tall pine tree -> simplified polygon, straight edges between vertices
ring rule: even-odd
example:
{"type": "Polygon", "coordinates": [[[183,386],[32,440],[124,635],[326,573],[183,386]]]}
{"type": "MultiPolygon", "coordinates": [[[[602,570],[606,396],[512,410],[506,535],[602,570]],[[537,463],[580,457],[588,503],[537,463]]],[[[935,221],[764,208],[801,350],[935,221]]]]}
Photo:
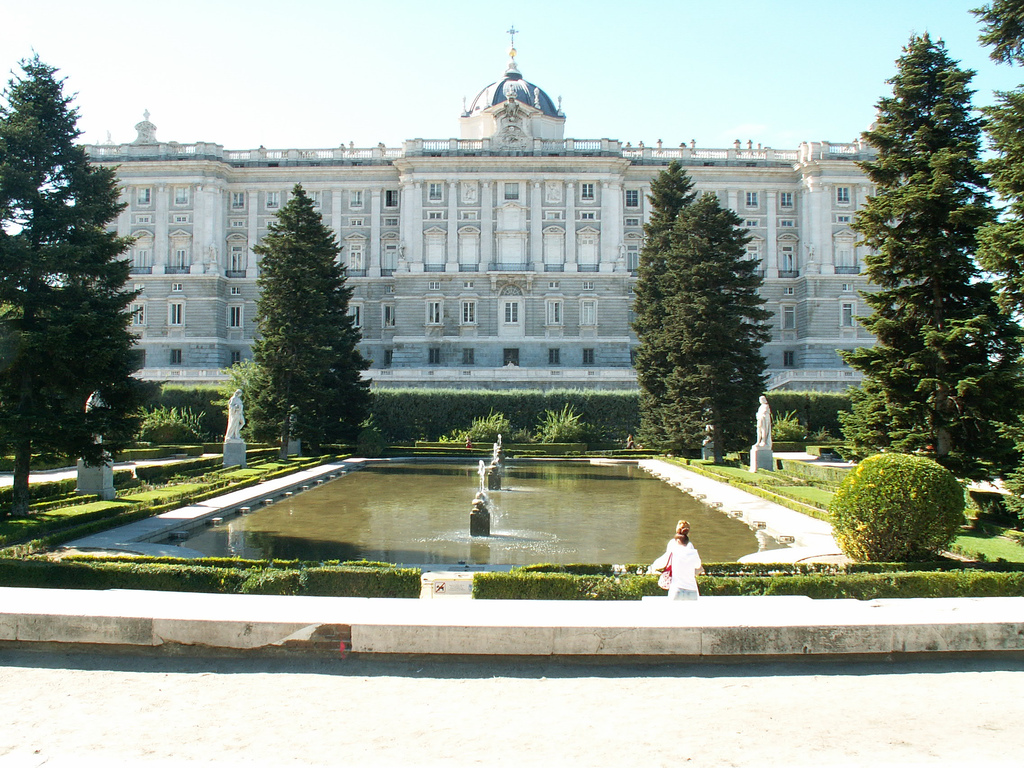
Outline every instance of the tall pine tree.
{"type": "Polygon", "coordinates": [[[853,410],[844,421],[845,436],[862,452],[885,449],[901,452],[926,452],[961,476],[982,477],[1006,464],[1010,446],[998,433],[997,422],[1005,421],[1020,407],[1022,390],[1020,359],[1022,339],[1020,328],[998,309],[991,284],[982,280],[974,258],[979,228],[992,220],[993,214],[979,166],[980,121],[972,115],[970,81],[974,73],[960,69],[941,44],[926,35],[912,37],[897,64],[892,96],[880,99],[878,122],[863,136],[877,151],[877,160],[861,163],[877,191],[856,217],[854,227],[873,250],[865,259],[867,271],[878,292],[862,294],[873,313],[860,322],[877,337],[877,345],[843,353],[848,363],[865,374],[865,385],[854,395],[853,410]]]}
{"type": "Polygon", "coordinates": [[[282,457],[286,455],[289,440],[300,439],[313,447],[352,438],[366,414],[370,387],[359,375],[368,365],[356,348],[360,335],[348,310],[352,291],[346,284],[344,267],[338,262],[339,246],[301,185],[295,185],[291,197],[269,228],[269,234],[252,250],[261,256],[257,313],[259,338],[254,345],[254,360],[257,365],[260,385],[255,392],[246,392],[256,435],[273,430],[281,441],[282,457]]]}
{"type": "Polygon", "coordinates": [[[32,453],[56,452],[97,464],[105,459],[104,449],[115,451],[133,438],[138,425],[139,387],[131,375],[136,368],[135,339],[129,330],[131,293],[124,290],[130,267],[121,255],[130,242],[106,228],[123,208],[114,171],[89,165],[84,149],[75,144],[77,115],[54,68],[35,58],[21,62],[22,76],[11,79],[0,105],[0,448],[14,452],[13,515],[24,515],[29,508],[28,480],[32,453]],[[100,403],[86,412],[86,402],[97,391],[100,403]],[[95,441],[96,434],[104,438],[103,446],[95,441]]]}
{"type": "Polygon", "coordinates": [[[641,261],[635,304],[636,328],[640,341],[637,357],[637,371],[641,389],[641,439],[678,450],[701,446],[710,424],[715,460],[720,462],[725,451],[749,444],[752,409],[765,384],[762,348],[769,334],[760,324],[770,317],[758,293],[761,280],[756,271],[758,265],[746,258],[744,247],[749,240],[736,213],[721,207],[716,196],[708,194],[694,202],[691,181],[675,162],[652,185],[652,216],[641,261]]]}

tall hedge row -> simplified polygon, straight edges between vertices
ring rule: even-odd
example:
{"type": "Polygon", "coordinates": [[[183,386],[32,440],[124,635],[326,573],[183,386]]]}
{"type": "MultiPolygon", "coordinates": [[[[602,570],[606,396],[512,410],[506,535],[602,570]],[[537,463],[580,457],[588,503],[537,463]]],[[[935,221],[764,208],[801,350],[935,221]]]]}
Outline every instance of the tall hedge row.
{"type": "Polygon", "coordinates": [[[597,430],[599,440],[624,441],[627,435],[636,432],[639,422],[638,397],[634,391],[529,390],[380,389],[373,391],[371,410],[375,425],[390,443],[418,440],[432,440],[458,429],[468,429],[474,418],[486,416],[492,411],[506,414],[514,430],[523,429],[534,430],[546,410],[561,411],[567,404],[582,414],[582,421],[597,430]]]}
{"type": "MultiPolygon", "coordinates": [[[[839,412],[851,410],[849,393],[805,391],[776,391],[766,394],[774,414],[780,415],[795,412],[800,422],[812,433],[821,429],[827,429],[831,435],[838,438],[842,436],[841,426],[839,422],[839,412]]],[[[757,404],[751,404],[752,415],[757,404]]]]}

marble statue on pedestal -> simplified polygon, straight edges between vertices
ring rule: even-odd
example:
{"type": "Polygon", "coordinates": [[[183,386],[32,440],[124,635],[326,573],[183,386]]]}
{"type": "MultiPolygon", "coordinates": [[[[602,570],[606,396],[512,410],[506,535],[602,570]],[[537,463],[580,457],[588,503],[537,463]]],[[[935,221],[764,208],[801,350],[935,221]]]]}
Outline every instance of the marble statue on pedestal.
{"type": "Polygon", "coordinates": [[[759,406],[756,416],[756,426],[757,434],[756,443],[750,448],[750,472],[756,472],[762,470],[770,471],[774,470],[774,461],[772,447],[772,421],[771,410],[766,396],[762,395],[759,399],[759,406]]]}

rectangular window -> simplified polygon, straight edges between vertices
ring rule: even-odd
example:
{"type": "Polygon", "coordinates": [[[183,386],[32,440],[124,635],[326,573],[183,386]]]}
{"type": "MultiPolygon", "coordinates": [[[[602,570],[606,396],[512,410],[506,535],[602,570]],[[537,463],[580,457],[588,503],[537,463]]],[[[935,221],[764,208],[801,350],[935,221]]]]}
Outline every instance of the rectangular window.
{"type": "Polygon", "coordinates": [[[841,287],[842,292],[851,292],[852,290],[852,284],[847,283],[843,283],[841,287]]]}
{"type": "Polygon", "coordinates": [[[503,351],[503,365],[519,366],[519,348],[505,348],[503,351]]]}
{"type": "Polygon", "coordinates": [[[438,325],[442,323],[442,302],[438,301],[432,301],[427,303],[427,323],[431,325],[438,325]]]}
{"type": "Polygon", "coordinates": [[[515,182],[506,182],[504,185],[504,200],[519,200],[519,183],[515,182]]]}
{"type": "Polygon", "coordinates": [[[549,301],[547,304],[547,325],[562,325],[562,301],[549,301]]]}
{"type": "Polygon", "coordinates": [[[520,305],[518,301],[506,301],[504,304],[504,322],[507,324],[517,324],[519,321],[519,309],[520,305]]]}
{"type": "Polygon", "coordinates": [[[169,305],[168,324],[174,326],[181,326],[184,322],[184,304],[179,302],[172,302],[169,305]]]}
{"type": "Polygon", "coordinates": [[[231,353],[231,365],[238,365],[241,361],[241,351],[237,350],[233,350],[231,353]]]}
{"type": "Polygon", "coordinates": [[[475,350],[472,348],[462,348],[462,365],[471,366],[475,364],[475,350]]]}
{"type": "Polygon", "coordinates": [[[145,215],[136,215],[135,220],[136,224],[152,224],[152,216],[147,214],[145,215]]]}
{"type": "Polygon", "coordinates": [[[595,286],[594,282],[586,280],[582,282],[582,290],[587,291],[593,291],[595,286]]]}
{"type": "Polygon", "coordinates": [[[230,228],[242,228],[246,227],[246,221],[243,219],[231,219],[230,222],[230,228]]]}
{"type": "Polygon", "coordinates": [[[838,215],[836,218],[836,222],[839,224],[847,224],[851,223],[851,215],[838,215]]]}
{"type": "Polygon", "coordinates": [[[171,288],[172,292],[182,292],[183,290],[183,284],[181,283],[172,283],[172,287],[171,288]]]}
{"type": "Polygon", "coordinates": [[[583,348],[582,351],[582,365],[588,366],[590,365],[594,365],[594,348],[583,348]]]}
{"type": "Polygon", "coordinates": [[[242,328],[242,306],[230,306],[229,309],[228,326],[231,328],[242,328]]]}
{"type": "Polygon", "coordinates": [[[626,207],[639,207],[639,190],[625,190],[625,203],[626,207]]]}
{"type": "Polygon", "coordinates": [[[393,350],[387,348],[384,352],[384,358],[383,367],[387,368],[392,365],[393,357],[393,350]]]}
{"type": "Polygon", "coordinates": [[[854,327],[854,306],[852,302],[843,302],[841,308],[841,327],[854,327]]]}
{"type": "Polygon", "coordinates": [[[189,223],[190,218],[189,214],[176,214],[173,218],[173,222],[178,224],[185,223],[189,223]]]}
{"type": "Polygon", "coordinates": [[[231,208],[237,210],[246,208],[246,193],[242,192],[233,192],[231,196],[231,208]]]}
{"type": "Polygon", "coordinates": [[[179,248],[174,250],[171,260],[171,267],[182,269],[189,266],[188,250],[183,248],[179,248]]]}
{"type": "Polygon", "coordinates": [[[549,281],[548,284],[548,289],[551,290],[556,290],[560,287],[560,282],[558,281],[549,281]]]}
{"type": "Polygon", "coordinates": [[[440,281],[428,281],[428,290],[435,291],[440,290],[440,281]]]}
{"type": "Polygon", "coordinates": [[[438,347],[432,347],[428,349],[428,365],[439,365],[441,362],[441,349],[438,347]]]}
{"type": "Polygon", "coordinates": [[[428,219],[433,220],[439,220],[444,218],[444,211],[428,211],[428,219]]]}
{"type": "Polygon", "coordinates": [[[428,199],[435,202],[442,201],[443,197],[443,185],[440,183],[429,183],[428,190],[428,199]]]}
{"type": "Polygon", "coordinates": [[[759,219],[746,219],[744,223],[744,227],[749,228],[758,228],[760,225],[759,219]]]}
{"type": "Polygon", "coordinates": [[[783,308],[783,324],[782,326],[784,330],[796,330],[796,308],[792,306],[787,306],[783,308]]]}
{"type": "Polygon", "coordinates": [[[549,365],[560,365],[560,349],[556,348],[548,348],[548,361],[549,365]]]}
{"type": "Polygon", "coordinates": [[[384,293],[387,294],[394,294],[395,292],[395,286],[393,285],[386,285],[384,289],[384,293]]]}
{"type": "Polygon", "coordinates": [[[463,285],[464,289],[470,289],[474,288],[474,281],[472,280],[464,280],[463,285]]]}
{"type": "Polygon", "coordinates": [[[757,208],[759,204],[758,199],[758,192],[745,192],[746,207],[751,208],[757,208]]]}
{"type": "Polygon", "coordinates": [[[360,227],[364,226],[364,218],[358,218],[354,217],[349,219],[349,225],[355,227],[360,227]]]}
{"type": "Polygon", "coordinates": [[[595,220],[596,216],[595,212],[580,212],[580,220],[595,220]]]}
{"type": "MultiPolygon", "coordinates": [[[[363,190],[351,190],[349,194],[349,208],[363,208],[363,190]]],[[[396,201],[393,205],[397,205],[396,201]]]]}
{"type": "Polygon", "coordinates": [[[795,288],[791,286],[787,286],[784,290],[784,294],[788,296],[792,296],[795,295],[795,288]]]}
{"type": "Polygon", "coordinates": [[[784,350],[783,353],[783,366],[789,368],[795,367],[795,352],[791,350],[784,350]]]}
{"type": "Polygon", "coordinates": [[[779,203],[780,207],[785,208],[789,208],[793,207],[794,203],[794,194],[791,192],[779,192],[779,203]]]}
{"type": "Polygon", "coordinates": [[[382,326],[386,328],[391,328],[396,325],[395,305],[391,304],[382,304],[382,326]]]}
{"type": "Polygon", "coordinates": [[[174,205],[187,205],[189,202],[189,194],[190,190],[189,187],[174,187],[174,205]]]}
{"type": "Polygon", "coordinates": [[[181,365],[183,361],[182,349],[169,349],[170,355],[170,365],[181,365]]]}
{"type": "Polygon", "coordinates": [[[595,185],[592,183],[581,183],[580,188],[580,196],[582,200],[595,200],[595,185]]]}
{"type": "Polygon", "coordinates": [[[280,204],[280,192],[268,192],[266,195],[266,209],[277,209],[280,204]]]}
{"type": "Polygon", "coordinates": [[[561,211],[545,211],[544,216],[545,220],[560,220],[564,217],[561,211]]]}
{"type": "Polygon", "coordinates": [[[478,220],[478,211],[463,211],[461,214],[461,220],[478,220]]]}
{"type": "Polygon", "coordinates": [[[349,308],[348,313],[352,320],[354,328],[361,328],[361,305],[350,305],[349,308]]]}
{"type": "Polygon", "coordinates": [[[591,326],[596,325],[596,318],[597,302],[594,300],[585,300],[580,302],[580,325],[587,326],[591,326]]]}
{"type": "Polygon", "coordinates": [[[384,226],[399,226],[399,219],[394,217],[385,217],[384,220],[384,226]]]}
{"type": "Polygon", "coordinates": [[[145,326],[145,305],[140,303],[131,305],[132,321],[132,325],[139,326],[145,326]]]}
{"type": "Polygon", "coordinates": [[[235,296],[241,296],[241,288],[238,286],[230,286],[230,295],[235,296]]]}
{"type": "Polygon", "coordinates": [[[147,206],[151,204],[152,200],[151,187],[140,187],[136,189],[136,204],[140,206],[147,206]]]}
{"type": "Polygon", "coordinates": [[[471,325],[476,323],[476,301],[463,301],[461,314],[462,320],[462,324],[471,325]]]}
{"type": "Polygon", "coordinates": [[[850,204],[850,187],[841,186],[836,188],[836,203],[842,205],[850,204]]]}
{"type": "Polygon", "coordinates": [[[791,219],[780,219],[779,226],[783,228],[790,228],[795,227],[795,220],[791,219]]]}
{"type": "Polygon", "coordinates": [[[627,217],[625,220],[625,226],[630,227],[636,227],[640,226],[640,218],[631,218],[627,217]]]}
{"type": "Polygon", "coordinates": [[[399,190],[392,189],[390,190],[385,190],[385,207],[395,208],[399,206],[399,190]]]}

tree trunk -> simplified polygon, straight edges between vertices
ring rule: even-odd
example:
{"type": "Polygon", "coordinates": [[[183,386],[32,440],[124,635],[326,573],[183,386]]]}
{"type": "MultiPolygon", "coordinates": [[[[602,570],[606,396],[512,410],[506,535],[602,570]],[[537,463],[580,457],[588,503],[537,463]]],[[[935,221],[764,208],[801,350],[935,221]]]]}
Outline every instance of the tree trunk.
{"type": "Polygon", "coordinates": [[[12,507],[11,514],[15,517],[23,517],[28,515],[30,498],[29,491],[29,482],[31,451],[31,440],[19,440],[15,446],[12,494],[12,507]]]}

